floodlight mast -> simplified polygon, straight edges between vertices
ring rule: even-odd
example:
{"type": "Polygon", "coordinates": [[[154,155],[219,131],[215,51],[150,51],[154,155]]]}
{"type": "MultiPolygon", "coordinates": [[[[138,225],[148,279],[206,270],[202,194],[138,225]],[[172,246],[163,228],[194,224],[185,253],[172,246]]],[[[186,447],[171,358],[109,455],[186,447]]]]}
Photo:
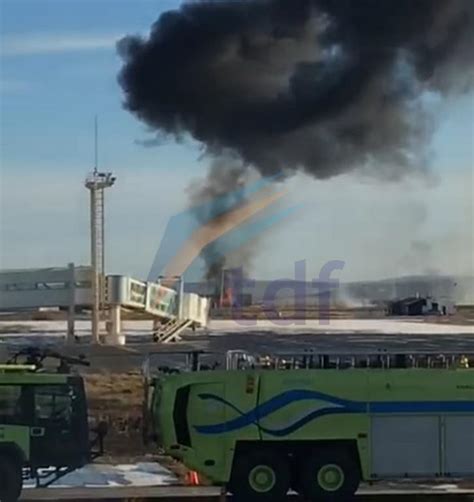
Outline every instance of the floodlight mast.
{"type": "Polygon", "coordinates": [[[85,186],[90,192],[90,234],[91,256],[92,280],[92,343],[96,344],[100,343],[100,327],[101,313],[104,311],[105,303],[105,206],[104,191],[115,183],[116,179],[112,172],[98,172],[98,137],[97,116],[95,119],[95,144],[94,150],[95,164],[94,171],[88,175],[85,181],[85,186]]]}

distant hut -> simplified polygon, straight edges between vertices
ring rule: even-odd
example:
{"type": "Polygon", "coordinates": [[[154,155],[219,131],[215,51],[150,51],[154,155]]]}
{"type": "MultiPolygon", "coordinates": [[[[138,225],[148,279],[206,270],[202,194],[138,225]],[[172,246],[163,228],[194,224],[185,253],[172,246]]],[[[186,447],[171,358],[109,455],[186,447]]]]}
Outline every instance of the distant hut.
{"type": "Polygon", "coordinates": [[[424,315],[428,313],[437,313],[439,310],[438,303],[432,301],[431,299],[417,296],[393,301],[388,306],[388,315],[405,316],[417,316],[424,315]]]}

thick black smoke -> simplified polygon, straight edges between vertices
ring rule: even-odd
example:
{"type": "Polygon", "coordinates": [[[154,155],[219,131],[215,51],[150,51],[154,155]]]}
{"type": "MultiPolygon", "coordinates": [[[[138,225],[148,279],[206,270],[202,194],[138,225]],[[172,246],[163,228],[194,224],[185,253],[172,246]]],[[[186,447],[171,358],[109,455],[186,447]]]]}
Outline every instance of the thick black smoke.
{"type": "Polygon", "coordinates": [[[383,176],[395,178],[414,167],[419,167],[427,137],[431,130],[430,121],[424,112],[423,97],[436,93],[464,92],[473,83],[474,0],[225,0],[188,2],[177,10],[164,13],[153,26],[149,38],[125,37],[118,46],[125,63],[118,79],[125,93],[125,106],[154,130],[180,138],[189,135],[202,143],[211,155],[221,156],[228,152],[265,174],[303,170],[319,178],[329,177],[359,167],[374,169],[383,176]]]}
{"type": "MultiPolygon", "coordinates": [[[[426,148],[433,125],[424,105],[430,98],[468,90],[473,85],[474,0],[209,0],[184,3],[180,9],[164,13],[153,26],[149,38],[127,37],[118,44],[125,63],[118,79],[125,93],[125,106],[156,132],[160,142],[167,134],[179,139],[190,136],[203,144],[205,152],[216,158],[206,180],[191,189],[191,202],[196,203],[233,192],[252,166],[265,175],[303,170],[318,178],[326,178],[358,168],[371,171],[384,178],[395,179],[417,168],[424,168],[426,148]]],[[[218,280],[226,259],[217,240],[203,251],[208,277],[218,280]]],[[[241,265],[248,265],[255,242],[240,251],[241,265]]],[[[197,212],[196,217],[205,224],[213,216],[197,212]]]]}

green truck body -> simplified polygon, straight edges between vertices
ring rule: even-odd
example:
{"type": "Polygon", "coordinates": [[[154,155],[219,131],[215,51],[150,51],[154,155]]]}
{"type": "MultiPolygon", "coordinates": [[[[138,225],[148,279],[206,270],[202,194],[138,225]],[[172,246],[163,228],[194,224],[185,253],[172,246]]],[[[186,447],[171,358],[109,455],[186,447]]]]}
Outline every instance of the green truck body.
{"type": "Polygon", "coordinates": [[[61,476],[90,462],[95,453],[92,447],[95,442],[90,440],[86,398],[84,388],[83,380],[80,376],[59,372],[54,373],[37,371],[40,367],[33,365],[21,365],[9,364],[0,366],[0,502],[12,502],[17,500],[20,495],[24,477],[30,477],[36,480],[37,485],[45,485],[61,476]],[[40,473],[42,469],[49,469],[48,481],[43,483],[40,473]],[[51,468],[55,469],[51,477],[51,468]]]}
{"type": "MultiPolygon", "coordinates": [[[[217,484],[228,485],[238,493],[243,482],[235,471],[242,464],[252,463],[255,455],[283,458],[289,471],[289,485],[309,497],[332,500],[343,500],[348,494],[360,480],[373,480],[404,477],[427,478],[459,476],[466,477],[474,476],[474,369],[453,368],[392,368],[302,369],[256,369],[186,372],[161,376],[156,379],[151,405],[155,432],[168,453],[217,484]],[[325,490],[309,487],[307,481],[297,479],[307,464],[330,456],[346,458],[359,479],[335,490],[328,484],[325,490]]],[[[256,483],[241,496],[249,500],[278,500],[278,493],[259,491],[256,483]]],[[[328,472],[329,479],[339,474],[328,472]]]]}

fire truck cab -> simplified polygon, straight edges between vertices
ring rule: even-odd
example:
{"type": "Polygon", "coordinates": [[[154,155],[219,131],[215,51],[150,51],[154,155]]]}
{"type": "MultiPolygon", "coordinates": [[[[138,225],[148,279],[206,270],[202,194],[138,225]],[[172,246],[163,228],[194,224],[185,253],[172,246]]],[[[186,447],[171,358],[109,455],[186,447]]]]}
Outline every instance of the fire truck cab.
{"type": "Polygon", "coordinates": [[[33,478],[38,486],[47,486],[64,475],[90,462],[102,452],[102,439],[105,434],[104,423],[93,430],[89,430],[86,396],[82,377],[69,373],[69,364],[87,364],[82,360],[63,357],[49,351],[40,351],[36,349],[29,349],[15,355],[7,364],[0,365],[0,501],[5,502],[15,502],[20,496],[24,479],[33,478]],[[43,361],[46,357],[60,359],[60,365],[53,371],[43,368],[43,361]],[[27,360],[25,364],[19,364],[18,359],[24,356],[27,360]]]}

